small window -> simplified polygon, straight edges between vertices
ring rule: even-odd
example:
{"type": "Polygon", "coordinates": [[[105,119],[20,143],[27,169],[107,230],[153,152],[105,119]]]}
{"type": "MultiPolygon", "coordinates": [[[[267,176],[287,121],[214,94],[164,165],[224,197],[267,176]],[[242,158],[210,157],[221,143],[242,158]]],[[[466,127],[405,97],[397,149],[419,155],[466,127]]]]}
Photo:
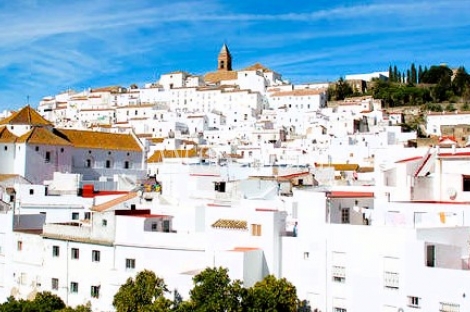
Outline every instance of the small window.
{"type": "Polygon", "coordinates": [[[29,193],[30,195],[34,195],[34,189],[29,189],[29,193]]]}
{"type": "Polygon", "coordinates": [[[125,266],[126,264],[126,269],[135,269],[135,259],[126,259],[125,266]]]}
{"type": "Polygon", "coordinates": [[[61,148],[60,151],[62,153],[64,153],[64,148],[61,148]]]}
{"type": "Polygon", "coordinates": [[[91,218],[91,212],[85,212],[84,215],[84,219],[86,220],[90,220],[91,218]]]}
{"type": "Polygon", "coordinates": [[[463,191],[466,192],[470,192],[470,176],[468,175],[463,175],[463,191]]]}
{"type": "Polygon", "coordinates": [[[345,224],[349,224],[350,222],[350,209],[348,208],[342,208],[341,211],[341,223],[345,224]]]}
{"type": "Polygon", "coordinates": [[[86,159],[85,163],[85,167],[87,168],[91,168],[92,166],[92,160],[90,159],[86,159]]]}
{"type": "Polygon", "coordinates": [[[420,298],[418,297],[412,296],[408,296],[408,306],[414,308],[419,308],[420,306],[420,298]]]}
{"type": "Polygon", "coordinates": [[[168,220],[164,220],[163,223],[163,232],[168,233],[170,232],[170,221],[168,220]]]}
{"type": "Polygon", "coordinates": [[[4,146],[4,150],[7,151],[8,149],[8,147],[6,146],[4,146]]]}
{"type": "Polygon", "coordinates": [[[79,259],[79,249],[77,248],[72,248],[71,251],[71,259],[79,259]]]}
{"type": "Polygon", "coordinates": [[[333,265],[332,268],[332,279],[334,282],[345,283],[346,277],[346,269],[344,266],[338,265],[333,265]]]}
{"type": "Polygon", "coordinates": [[[79,213],[77,212],[73,212],[72,215],[72,220],[79,220],[79,213]]]}
{"type": "Polygon", "coordinates": [[[153,231],[157,231],[157,223],[155,222],[154,221],[151,225],[151,230],[153,231]]]}
{"type": "Polygon", "coordinates": [[[23,249],[23,242],[21,241],[17,241],[17,249],[18,251],[22,251],[23,249]]]}
{"type": "Polygon", "coordinates": [[[70,292],[73,293],[78,293],[78,283],[76,282],[71,282],[70,285],[70,292]]]}
{"type": "Polygon", "coordinates": [[[60,253],[60,247],[55,245],[54,245],[52,249],[52,256],[55,257],[59,257],[60,253]]]}
{"type": "Polygon", "coordinates": [[[35,149],[36,152],[39,151],[39,146],[36,146],[35,149]]]}
{"type": "Polygon", "coordinates": [[[125,161],[124,164],[124,169],[129,169],[130,167],[130,162],[129,161],[125,161]]]}
{"type": "Polygon", "coordinates": [[[52,278],[51,281],[51,289],[54,290],[58,290],[59,288],[59,282],[58,278],[52,278]]]}
{"type": "Polygon", "coordinates": [[[251,230],[252,236],[261,236],[262,232],[262,226],[259,224],[252,224],[251,226],[251,230]]]}
{"type": "Polygon", "coordinates": [[[442,312],[460,312],[460,305],[455,303],[444,302],[440,302],[439,305],[439,311],[442,312]]]}
{"type": "Polygon", "coordinates": [[[106,227],[107,225],[107,219],[103,219],[102,222],[102,226],[106,227]]]}
{"type": "Polygon", "coordinates": [[[98,250],[92,250],[92,261],[95,262],[100,262],[100,251],[98,250]]]}
{"type": "Polygon", "coordinates": [[[106,160],[105,167],[107,168],[111,168],[111,161],[110,160],[106,160]]]}
{"type": "Polygon", "coordinates": [[[91,297],[94,298],[99,298],[100,292],[100,286],[91,286],[91,297]]]}
{"type": "Polygon", "coordinates": [[[51,162],[51,152],[47,151],[46,150],[45,157],[45,162],[47,163],[51,162]]]}

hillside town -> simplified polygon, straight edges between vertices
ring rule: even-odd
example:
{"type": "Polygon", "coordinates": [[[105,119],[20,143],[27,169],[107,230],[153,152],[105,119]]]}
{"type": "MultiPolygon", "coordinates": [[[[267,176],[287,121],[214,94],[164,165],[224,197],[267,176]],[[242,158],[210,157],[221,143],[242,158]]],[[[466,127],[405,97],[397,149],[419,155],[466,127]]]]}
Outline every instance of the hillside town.
{"type": "Polygon", "coordinates": [[[470,211],[470,113],[464,111],[432,112],[424,114],[425,123],[410,131],[404,129],[405,112],[388,109],[382,100],[362,93],[374,81],[387,81],[389,72],[351,75],[344,77],[360,95],[336,101],[328,101],[329,82],[293,84],[271,69],[259,63],[237,70],[228,46],[223,44],[219,54],[214,56],[214,71],[199,76],[181,70],[167,73],[144,85],[96,87],[80,91],[68,90],[42,99],[36,108],[27,105],[15,111],[4,111],[0,124],[0,298],[31,299],[41,291],[50,291],[72,307],[89,303],[93,311],[115,311],[112,298],[128,278],[143,270],[150,270],[165,279],[169,289],[187,297],[193,284],[193,277],[208,267],[226,267],[231,278],[241,280],[247,288],[269,275],[285,278],[295,285],[298,297],[308,302],[313,311],[343,312],[348,311],[434,311],[453,312],[470,311],[470,211]]]}

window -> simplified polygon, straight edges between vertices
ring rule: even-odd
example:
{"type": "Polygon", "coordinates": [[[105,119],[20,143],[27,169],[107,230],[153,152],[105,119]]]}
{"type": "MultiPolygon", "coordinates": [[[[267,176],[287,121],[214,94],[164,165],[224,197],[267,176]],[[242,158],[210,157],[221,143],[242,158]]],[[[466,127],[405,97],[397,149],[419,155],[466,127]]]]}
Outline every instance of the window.
{"type": "Polygon", "coordinates": [[[409,307],[418,308],[420,307],[419,302],[420,302],[420,298],[419,297],[409,296],[408,297],[408,305],[409,307]]]}
{"type": "Polygon", "coordinates": [[[92,261],[95,262],[100,262],[100,251],[98,250],[92,250],[92,261]]]}
{"type": "Polygon", "coordinates": [[[426,266],[430,267],[434,267],[435,265],[435,246],[433,245],[427,245],[426,248],[426,266]]]}
{"type": "Polygon", "coordinates": [[[90,159],[86,159],[85,163],[85,167],[87,168],[91,168],[92,166],[92,160],[90,159]]]}
{"type": "Polygon", "coordinates": [[[126,259],[126,269],[135,269],[135,259],[126,259]]]}
{"type": "Polygon", "coordinates": [[[102,226],[105,227],[107,226],[107,221],[108,220],[104,219],[102,221],[102,226]]]}
{"type": "Polygon", "coordinates": [[[4,146],[4,150],[7,151],[8,149],[8,147],[6,146],[4,146]]]}
{"type": "Polygon", "coordinates": [[[72,215],[72,220],[79,220],[79,213],[77,212],[73,212],[72,215]]]}
{"type": "Polygon", "coordinates": [[[70,285],[70,292],[73,293],[78,293],[78,283],[76,282],[71,282],[70,285]]]}
{"type": "Polygon", "coordinates": [[[29,189],[29,193],[30,195],[34,195],[34,189],[29,189]]]}
{"type": "Polygon", "coordinates": [[[52,256],[55,257],[59,257],[60,253],[60,250],[59,246],[55,246],[55,244],[52,249],[52,256]]]}
{"type": "Polygon", "coordinates": [[[350,222],[350,209],[348,208],[341,208],[341,223],[345,224],[349,224],[350,222]]]}
{"type": "Polygon", "coordinates": [[[215,186],[214,190],[221,193],[225,193],[226,187],[226,183],[224,182],[214,182],[215,186]]]}
{"type": "Polygon", "coordinates": [[[79,249],[77,248],[72,248],[71,251],[71,259],[79,259],[79,249]]]}
{"type": "Polygon", "coordinates": [[[385,271],[384,274],[384,287],[390,289],[399,289],[399,273],[395,272],[385,271]]]}
{"type": "Polygon", "coordinates": [[[22,251],[23,247],[23,242],[21,241],[17,241],[17,249],[18,251],[22,251]]]}
{"type": "Polygon", "coordinates": [[[251,230],[252,236],[261,236],[262,232],[262,226],[259,224],[252,224],[251,226],[251,230]]]}
{"type": "Polygon", "coordinates": [[[36,152],[39,151],[39,146],[36,146],[35,149],[36,152]]]}
{"type": "Polygon", "coordinates": [[[59,286],[59,282],[58,278],[52,278],[51,281],[51,289],[54,290],[58,290],[59,286]]]}
{"type": "Polygon", "coordinates": [[[333,309],[334,312],[347,312],[347,310],[343,308],[335,307],[333,309]]]}
{"type": "Polygon", "coordinates": [[[343,283],[345,283],[346,275],[346,268],[343,266],[337,265],[333,265],[332,268],[332,280],[336,282],[343,283]]]}
{"type": "Polygon", "coordinates": [[[94,298],[99,298],[100,288],[100,286],[91,286],[91,297],[94,298]]]}
{"type": "Polygon", "coordinates": [[[151,231],[157,231],[157,223],[155,222],[154,221],[151,225],[151,231]]]}
{"type": "Polygon", "coordinates": [[[459,304],[443,302],[440,302],[439,305],[439,312],[460,312],[460,306],[459,304]]]}
{"type": "Polygon", "coordinates": [[[170,232],[170,221],[168,220],[164,220],[163,223],[163,232],[168,233],[170,232]]]}
{"type": "Polygon", "coordinates": [[[124,164],[124,169],[129,169],[130,167],[130,162],[129,161],[125,161],[124,164]]]}
{"type": "Polygon", "coordinates": [[[463,175],[463,191],[466,192],[470,192],[470,176],[468,175],[463,175]]]}
{"type": "Polygon", "coordinates": [[[45,157],[45,162],[48,163],[51,161],[51,152],[47,151],[46,150],[45,157]]]}
{"type": "Polygon", "coordinates": [[[85,220],[90,220],[91,218],[91,213],[89,212],[85,212],[84,217],[85,220]]]}
{"type": "Polygon", "coordinates": [[[110,160],[106,160],[105,167],[107,168],[111,168],[111,161],[110,160]]]}

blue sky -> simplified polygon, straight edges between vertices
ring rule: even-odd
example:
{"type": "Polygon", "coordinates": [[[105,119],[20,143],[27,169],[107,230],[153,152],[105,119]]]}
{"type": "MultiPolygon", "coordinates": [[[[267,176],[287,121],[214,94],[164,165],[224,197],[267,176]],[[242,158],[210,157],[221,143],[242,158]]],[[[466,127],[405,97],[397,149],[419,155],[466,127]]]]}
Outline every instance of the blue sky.
{"type": "Polygon", "coordinates": [[[177,70],[183,70],[195,74],[202,74],[216,69],[216,57],[223,43],[227,43],[233,56],[233,68],[238,69],[260,62],[295,83],[335,80],[347,74],[387,71],[390,63],[406,70],[411,62],[426,65],[445,63],[452,67],[463,65],[470,70],[470,20],[468,16],[470,0],[370,0],[366,1],[340,0],[253,1],[249,0],[229,1],[224,0],[182,1],[137,0],[133,1],[101,0],[90,1],[86,0],[22,0],[14,1],[0,0],[0,109],[17,109],[25,105],[29,96],[29,103],[35,108],[42,97],[56,94],[69,88],[80,90],[102,86],[139,84],[154,81],[162,74],[177,70]]]}

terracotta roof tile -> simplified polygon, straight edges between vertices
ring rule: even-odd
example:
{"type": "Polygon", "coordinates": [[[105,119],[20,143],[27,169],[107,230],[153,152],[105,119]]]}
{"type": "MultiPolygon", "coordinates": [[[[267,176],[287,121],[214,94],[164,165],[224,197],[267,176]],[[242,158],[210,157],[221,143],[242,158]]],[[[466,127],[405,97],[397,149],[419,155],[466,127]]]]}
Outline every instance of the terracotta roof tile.
{"type": "Polygon", "coordinates": [[[0,120],[0,124],[3,125],[7,124],[12,125],[27,125],[38,126],[51,125],[53,124],[44,118],[36,111],[28,105],[23,108],[19,111],[4,119],[0,120]]]}
{"type": "Polygon", "coordinates": [[[5,126],[1,126],[3,127],[0,127],[0,142],[3,143],[12,143],[16,142],[17,138],[14,134],[9,131],[5,126]]]}
{"type": "Polygon", "coordinates": [[[196,157],[198,154],[196,150],[194,149],[190,149],[188,150],[158,150],[156,151],[147,159],[147,163],[155,163],[162,162],[164,158],[187,158],[196,157]]]}
{"type": "Polygon", "coordinates": [[[122,134],[102,132],[81,130],[59,129],[57,131],[59,135],[73,144],[77,148],[103,149],[114,150],[136,151],[141,152],[142,148],[134,137],[130,134],[122,134]]]}
{"type": "Polygon", "coordinates": [[[252,65],[243,69],[243,71],[254,71],[256,70],[264,72],[274,72],[260,63],[256,63],[252,65]]]}
{"type": "Polygon", "coordinates": [[[325,91],[321,89],[298,89],[294,90],[288,91],[283,91],[275,92],[270,95],[272,97],[291,96],[303,96],[318,95],[324,93],[325,91]]]}
{"type": "Polygon", "coordinates": [[[236,71],[215,71],[217,72],[212,72],[208,73],[204,76],[204,80],[209,83],[216,83],[221,81],[230,80],[236,80],[238,77],[238,72],[236,71]]]}
{"type": "Polygon", "coordinates": [[[45,128],[41,127],[33,127],[30,131],[26,133],[17,139],[17,143],[39,144],[44,145],[51,145],[68,146],[73,145],[68,141],[56,135],[51,131],[45,128]]]}
{"type": "Polygon", "coordinates": [[[129,192],[129,193],[109,201],[92,207],[91,210],[99,212],[102,212],[127,201],[134,198],[138,195],[136,192],[129,192]]]}
{"type": "Polygon", "coordinates": [[[243,220],[222,219],[218,219],[216,222],[211,225],[212,227],[216,228],[235,229],[246,230],[248,229],[247,225],[247,221],[243,220]]]}

